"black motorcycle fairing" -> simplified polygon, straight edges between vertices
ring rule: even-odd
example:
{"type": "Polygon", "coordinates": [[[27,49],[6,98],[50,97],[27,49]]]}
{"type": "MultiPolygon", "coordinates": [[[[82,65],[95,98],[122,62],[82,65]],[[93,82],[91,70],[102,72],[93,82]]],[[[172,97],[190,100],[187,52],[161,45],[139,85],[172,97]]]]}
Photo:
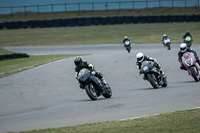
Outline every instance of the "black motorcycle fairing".
{"type": "Polygon", "coordinates": [[[103,86],[99,78],[94,76],[95,75],[92,75],[90,71],[88,69],[84,68],[80,70],[78,74],[78,79],[80,83],[86,86],[91,83],[94,84],[95,90],[96,88],[98,92],[102,92],[101,91],[103,87],[103,86]]]}
{"type": "Polygon", "coordinates": [[[167,79],[164,79],[159,69],[154,66],[150,61],[144,61],[143,63],[142,61],[141,69],[141,73],[144,74],[144,78],[148,80],[149,78],[150,75],[151,77],[159,86],[164,84],[164,81],[167,79]]]}

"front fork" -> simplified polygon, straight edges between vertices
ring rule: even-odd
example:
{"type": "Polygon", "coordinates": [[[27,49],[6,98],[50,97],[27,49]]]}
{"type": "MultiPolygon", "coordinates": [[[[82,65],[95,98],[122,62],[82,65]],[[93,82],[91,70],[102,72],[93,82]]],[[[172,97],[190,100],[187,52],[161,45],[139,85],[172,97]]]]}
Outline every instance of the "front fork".
{"type": "Polygon", "coordinates": [[[98,87],[96,89],[100,92],[102,90],[103,86],[101,82],[97,77],[93,76],[89,77],[91,78],[91,80],[95,85],[96,86],[98,87]]]}

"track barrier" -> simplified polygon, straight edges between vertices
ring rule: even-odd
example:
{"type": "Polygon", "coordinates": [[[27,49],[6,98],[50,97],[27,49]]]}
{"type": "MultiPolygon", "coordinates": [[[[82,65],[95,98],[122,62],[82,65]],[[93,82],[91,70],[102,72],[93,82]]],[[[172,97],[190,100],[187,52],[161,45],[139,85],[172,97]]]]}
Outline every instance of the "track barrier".
{"type": "Polygon", "coordinates": [[[36,20],[24,21],[8,22],[4,22],[0,23],[0,30],[5,29],[11,29],[30,28],[42,28],[49,27],[47,28],[54,27],[65,27],[70,26],[68,27],[81,26],[100,25],[104,25],[125,24],[123,23],[128,24],[135,23],[133,24],[140,23],[161,23],[166,22],[164,23],[171,22],[196,22],[200,21],[200,15],[169,15],[165,16],[161,15],[163,16],[118,16],[108,17],[104,17],[80,18],[59,19],[47,20],[36,20]]]}

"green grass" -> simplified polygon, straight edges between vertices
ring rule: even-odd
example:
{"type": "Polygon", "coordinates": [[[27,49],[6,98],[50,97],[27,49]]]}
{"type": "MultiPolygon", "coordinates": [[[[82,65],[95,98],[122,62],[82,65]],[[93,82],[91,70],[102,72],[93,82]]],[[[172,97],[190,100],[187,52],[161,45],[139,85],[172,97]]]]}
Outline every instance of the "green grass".
{"type": "Polygon", "coordinates": [[[0,55],[3,54],[10,54],[14,52],[12,52],[7,50],[1,47],[0,48],[0,55]]]}
{"type": "MultiPolygon", "coordinates": [[[[150,44],[161,43],[162,34],[165,33],[170,36],[173,44],[177,43],[178,44],[182,42],[182,37],[186,30],[190,30],[194,39],[193,44],[200,44],[199,30],[200,24],[199,22],[191,22],[189,23],[164,23],[142,24],[131,24],[96,26],[55,28],[16,29],[10,30],[5,29],[0,31],[0,54],[13,53],[2,48],[4,46],[13,46],[58,45],[96,44],[121,44],[124,36],[126,35],[131,39],[133,44],[150,44]]],[[[112,133],[152,133],[150,132],[157,133],[177,133],[200,132],[200,109],[192,109],[194,110],[181,111],[153,116],[146,117],[132,120],[108,122],[89,124],[59,128],[54,128],[39,130],[28,131],[23,133],[90,133],[103,133],[107,132],[112,133]]],[[[0,15],[0,22],[7,21],[20,21],[46,19],[70,18],[79,17],[92,17],[123,16],[128,16],[132,15],[136,16],[141,15],[164,15],[175,14],[173,15],[182,14],[200,14],[199,8],[156,8],[150,9],[135,10],[107,11],[84,12],[50,13],[43,13],[39,14],[33,13],[28,13],[25,15],[21,13],[14,14],[14,16],[6,15],[0,15]]],[[[35,56],[31,56],[27,58],[16,59],[0,61],[0,77],[2,77],[41,65],[47,63],[58,60],[71,57],[77,55],[39,55],[35,56]]]]}
{"type": "Polygon", "coordinates": [[[22,71],[35,67],[41,65],[58,60],[60,60],[66,58],[71,58],[69,57],[78,56],[76,55],[32,55],[28,58],[22,58],[14,59],[4,60],[0,61],[0,77],[8,76],[9,75],[22,71]]]}
{"type": "Polygon", "coordinates": [[[34,20],[47,20],[64,18],[68,18],[93,17],[98,17],[117,16],[137,16],[142,15],[140,16],[159,15],[183,15],[188,14],[186,15],[196,14],[200,14],[200,7],[186,7],[188,8],[182,7],[171,8],[169,7],[162,7],[160,8],[153,8],[137,9],[131,10],[133,9],[125,10],[116,10],[98,11],[80,11],[82,12],[76,11],[66,12],[44,13],[36,13],[32,12],[20,13],[14,13],[13,16],[9,15],[0,15],[0,22],[23,21],[34,20]]]}
{"type": "Polygon", "coordinates": [[[161,44],[162,35],[165,33],[170,36],[173,44],[180,44],[182,41],[182,37],[186,30],[190,30],[191,34],[192,34],[194,39],[193,44],[200,44],[200,39],[199,35],[200,29],[199,30],[200,24],[199,22],[192,22],[188,23],[163,23],[141,24],[131,24],[111,25],[107,25],[101,26],[103,25],[95,26],[75,27],[53,28],[40,28],[30,29],[4,30],[0,30],[0,46],[9,46],[42,45],[66,45],[89,44],[121,44],[124,36],[127,35],[131,39],[133,44],[161,44]]]}
{"type": "Polygon", "coordinates": [[[175,112],[162,114],[154,116],[150,116],[146,117],[123,121],[115,121],[96,123],[90,124],[86,124],[74,126],[65,127],[57,128],[53,128],[38,130],[27,131],[21,132],[19,133],[198,133],[200,130],[200,109],[190,109],[192,110],[181,111],[177,111],[175,112]]]}

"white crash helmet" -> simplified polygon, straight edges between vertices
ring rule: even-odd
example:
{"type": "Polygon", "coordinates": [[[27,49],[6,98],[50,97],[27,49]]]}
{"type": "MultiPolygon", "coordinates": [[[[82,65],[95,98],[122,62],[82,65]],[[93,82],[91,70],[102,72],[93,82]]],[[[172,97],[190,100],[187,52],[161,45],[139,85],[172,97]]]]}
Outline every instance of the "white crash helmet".
{"type": "Polygon", "coordinates": [[[138,62],[142,62],[144,59],[144,54],[142,52],[138,52],[140,53],[137,53],[136,57],[138,62]]]}
{"type": "Polygon", "coordinates": [[[181,42],[180,47],[181,52],[185,52],[187,50],[187,46],[186,43],[182,43],[181,42]]]}
{"type": "Polygon", "coordinates": [[[163,34],[163,37],[168,36],[165,34],[163,34]]]}

